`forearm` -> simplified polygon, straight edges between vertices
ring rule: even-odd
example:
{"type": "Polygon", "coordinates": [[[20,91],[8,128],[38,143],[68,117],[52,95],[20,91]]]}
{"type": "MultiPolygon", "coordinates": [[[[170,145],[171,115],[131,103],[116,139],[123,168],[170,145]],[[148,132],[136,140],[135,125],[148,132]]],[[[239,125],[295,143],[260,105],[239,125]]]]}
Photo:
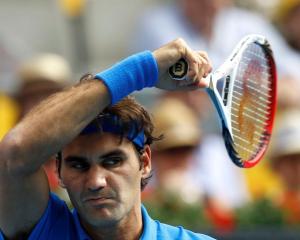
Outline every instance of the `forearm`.
{"type": "Polygon", "coordinates": [[[210,70],[210,65],[203,55],[192,51],[182,39],[178,39],[158,49],[152,53],[147,51],[134,55],[118,63],[107,70],[96,75],[97,80],[92,80],[52,96],[42,103],[27,115],[5,138],[0,144],[0,155],[2,159],[0,162],[0,171],[4,169],[16,172],[20,171],[25,173],[37,170],[49,157],[59,151],[69,142],[78,135],[83,128],[97,116],[107,105],[116,103],[124,97],[136,90],[154,86],[168,90],[174,90],[197,89],[201,84],[201,80],[210,70]],[[189,64],[188,83],[182,86],[176,81],[170,78],[168,74],[169,67],[178,61],[181,57],[185,58],[189,64]]]}
{"type": "Polygon", "coordinates": [[[156,61],[151,52],[147,51],[129,57],[116,64],[110,68],[102,72],[97,74],[93,80],[88,80],[70,89],[54,95],[46,100],[30,112],[6,137],[0,145],[0,153],[5,155],[4,162],[0,160],[0,171],[6,169],[9,175],[14,174],[21,175],[30,173],[35,171],[52,155],[59,151],[68,143],[79,134],[81,130],[89,124],[104,108],[110,104],[114,104],[135,90],[139,90],[145,87],[150,87],[154,85],[158,75],[156,61]]]}
{"type": "Polygon", "coordinates": [[[56,94],[47,99],[31,111],[3,140],[1,144],[9,147],[6,166],[9,171],[22,171],[26,172],[34,171],[38,168],[52,155],[59,151],[63,146],[69,142],[91,121],[110,103],[110,97],[105,86],[101,81],[92,80],[80,84],[62,92],[56,94]]]}

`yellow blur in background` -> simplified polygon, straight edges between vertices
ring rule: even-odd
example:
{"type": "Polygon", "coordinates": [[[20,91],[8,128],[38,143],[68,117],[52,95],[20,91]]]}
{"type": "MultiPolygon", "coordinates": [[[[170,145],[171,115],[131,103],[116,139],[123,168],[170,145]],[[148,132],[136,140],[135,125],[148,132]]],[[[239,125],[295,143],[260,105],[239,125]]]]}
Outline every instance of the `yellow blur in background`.
{"type": "Polygon", "coordinates": [[[19,115],[19,111],[18,106],[14,100],[9,97],[5,95],[0,93],[0,141],[6,133],[14,126],[17,121],[19,115]]]}
{"type": "Polygon", "coordinates": [[[71,17],[75,17],[81,15],[82,12],[86,3],[86,0],[59,0],[59,2],[60,6],[66,15],[71,17]]]}

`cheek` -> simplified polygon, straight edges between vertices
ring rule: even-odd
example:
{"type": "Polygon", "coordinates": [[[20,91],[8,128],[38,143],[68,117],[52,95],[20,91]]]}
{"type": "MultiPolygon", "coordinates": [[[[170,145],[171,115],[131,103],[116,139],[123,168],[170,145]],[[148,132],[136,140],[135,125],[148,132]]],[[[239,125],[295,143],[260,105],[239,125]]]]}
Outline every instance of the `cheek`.
{"type": "MultiPolygon", "coordinates": [[[[136,194],[140,194],[140,186],[142,175],[141,171],[140,171],[137,169],[133,170],[132,168],[130,171],[124,171],[122,175],[119,175],[118,184],[116,183],[119,189],[118,190],[122,192],[129,197],[133,197],[136,194]]],[[[110,184],[113,185],[113,184],[114,183],[110,184]]]]}
{"type": "Polygon", "coordinates": [[[136,172],[135,173],[131,172],[131,174],[125,175],[122,182],[124,184],[122,185],[127,185],[125,186],[124,187],[128,190],[126,191],[131,191],[127,189],[132,189],[132,190],[136,189],[136,186],[138,186],[140,182],[141,178],[141,174],[136,172]]]}
{"type": "Polygon", "coordinates": [[[84,192],[84,188],[82,182],[83,181],[79,178],[74,178],[64,177],[66,178],[62,179],[62,183],[64,184],[64,187],[67,192],[71,202],[75,208],[81,208],[82,204],[82,195],[84,192]]]}
{"type": "Polygon", "coordinates": [[[67,191],[72,194],[77,192],[81,192],[81,190],[84,180],[80,174],[75,174],[63,167],[62,168],[60,172],[60,180],[64,188],[66,188],[67,191]]]}

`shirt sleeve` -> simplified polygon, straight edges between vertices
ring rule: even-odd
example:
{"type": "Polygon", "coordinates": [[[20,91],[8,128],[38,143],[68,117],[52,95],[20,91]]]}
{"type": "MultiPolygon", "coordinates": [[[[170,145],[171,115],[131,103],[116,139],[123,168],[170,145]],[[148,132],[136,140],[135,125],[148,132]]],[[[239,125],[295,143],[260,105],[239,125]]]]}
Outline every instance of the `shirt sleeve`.
{"type": "Polygon", "coordinates": [[[28,240],[57,239],[55,240],[65,239],[63,240],[72,239],[77,239],[73,235],[76,233],[73,219],[71,213],[68,208],[65,202],[58,198],[55,194],[51,193],[49,200],[48,205],[43,215],[37,224],[34,228],[28,240]]]}

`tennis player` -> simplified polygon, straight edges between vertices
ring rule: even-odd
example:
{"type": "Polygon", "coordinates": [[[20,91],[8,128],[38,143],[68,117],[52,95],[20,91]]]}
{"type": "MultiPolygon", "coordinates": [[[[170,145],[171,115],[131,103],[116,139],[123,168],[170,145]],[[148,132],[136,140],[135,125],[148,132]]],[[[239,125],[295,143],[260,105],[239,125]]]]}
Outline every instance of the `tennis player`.
{"type": "Polygon", "coordinates": [[[151,120],[146,110],[127,95],[134,91],[153,86],[170,90],[183,90],[196,89],[203,86],[203,79],[211,70],[211,66],[205,53],[192,51],[183,40],[178,39],[152,52],[146,51],[129,57],[95,76],[86,75],[81,82],[71,88],[52,95],[35,108],[13,129],[5,136],[0,145],[0,239],[53,239],[57,240],[96,239],[133,239],[164,239],[211,239],[210,237],[177,227],[170,226],[151,219],[141,202],[141,192],[151,175],[151,154],[150,145],[156,138],[152,135],[153,127],[151,120]],[[67,205],[55,195],[49,192],[49,186],[42,165],[48,158],[58,152],[57,168],[61,184],[67,191],[74,207],[74,211],[69,211],[67,205]],[[168,69],[182,57],[186,58],[190,67],[187,80],[184,84],[179,84],[168,77],[168,69]]]}

